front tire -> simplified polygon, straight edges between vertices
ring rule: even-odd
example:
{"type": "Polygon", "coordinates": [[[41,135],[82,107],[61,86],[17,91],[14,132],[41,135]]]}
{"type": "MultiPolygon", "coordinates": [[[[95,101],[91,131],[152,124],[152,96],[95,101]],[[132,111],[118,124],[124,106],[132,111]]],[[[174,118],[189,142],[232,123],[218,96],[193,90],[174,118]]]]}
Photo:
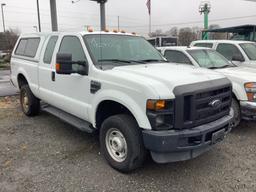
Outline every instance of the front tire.
{"type": "Polygon", "coordinates": [[[240,107],[238,101],[234,98],[232,98],[232,103],[231,108],[232,108],[234,112],[234,116],[232,120],[231,121],[231,126],[234,128],[238,126],[240,124],[241,120],[241,114],[240,107]]]}
{"type": "Polygon", "coordinates": [[[32,92],[29,87],[29,85],[25,84],[27,85],[22,85],[21,89],[20,90],[20,100],[22,111],[23,111],[25,115],[30,116],[34,116],[38,115],[38,114],[40,110],[40,100],[34,96],[32,92]]]}
{"type": "Polygon", "coordinates": [[[137,123],[134,118],[128,115],[123,114],[121,115],[117,115],[107,118],[103,123],[100,132],[100,139],[101,151],[109,164],[115,169],[122,172],[129,172],[139,167],[143,164],[146,155],[146,151],[143,144],[142,135],[137,123]]]}

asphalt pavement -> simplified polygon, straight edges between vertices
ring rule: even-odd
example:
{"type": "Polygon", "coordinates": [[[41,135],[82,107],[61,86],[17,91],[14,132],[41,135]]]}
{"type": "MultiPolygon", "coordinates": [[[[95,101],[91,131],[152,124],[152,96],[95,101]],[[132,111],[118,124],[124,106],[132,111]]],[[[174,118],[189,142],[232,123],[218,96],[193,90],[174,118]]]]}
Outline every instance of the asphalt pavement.
{"type": "Polygon", "coordinates": [[[16,95],[18,92],[18,90],[11,84],[10,79],[10,71],[8,70],[0,70],[0,97],[11,96],[16,95]]]}

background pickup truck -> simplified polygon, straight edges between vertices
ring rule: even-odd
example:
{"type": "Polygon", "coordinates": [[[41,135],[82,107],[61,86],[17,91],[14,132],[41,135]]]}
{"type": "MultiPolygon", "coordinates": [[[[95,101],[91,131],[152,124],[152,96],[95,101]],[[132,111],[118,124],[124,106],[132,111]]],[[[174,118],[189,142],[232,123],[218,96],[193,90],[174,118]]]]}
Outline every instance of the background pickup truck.
{"type": "Polygon", "coordinates": [[[38,114],[40,110],[48,112],[62,119],[83,131],[90,132],[99,132],[100,138],[101,151],[108,163],[114,168],[123,172],[128,172],[142,165],[148,150],[155,162],[164,163],[191,159],[210,149],[215,144],[223,140],[225,136],[230,130],[230,121],[232,117],[230,110],[232,95],[232,89],[230,81],[222,75],[213,71],[185,66],[170,65],[160,53],[142,37],[126,33],[104,32],[82,32],[80,33],[44,33],[21,35],[12,54],[11,63],[11,78],[14,85],[20,89],[20,100],[23,112],[28,116],[33,116],[38,114]]]}
{"type": "Polygon", "coordinates": [[[239,67],[234,64],[230,62],[217,52],[214,50],[208,48],[192,47],[193,48],[185,47],[167,47],[163,48],[159,48],[165,57],[171,62],[180,64],[193,65],[197,67],[206,68],[211,69],[224,75],[232,82],[233,91],[232,98],[232,108],[234,112],[234,117],[232,121],[233,128],[239,125],[241,119],[251,120],[255,120],[256,118],[256,70],[252,68],[243,67],[239,67]]]}

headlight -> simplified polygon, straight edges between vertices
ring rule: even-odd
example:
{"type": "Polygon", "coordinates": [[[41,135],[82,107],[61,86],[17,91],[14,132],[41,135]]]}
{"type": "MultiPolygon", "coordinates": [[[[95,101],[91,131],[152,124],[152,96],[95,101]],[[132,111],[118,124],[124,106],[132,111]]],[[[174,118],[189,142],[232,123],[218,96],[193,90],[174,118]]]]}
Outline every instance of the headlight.
{"type": "Polygon", "coordinates": [[[249,83],[245,83],[245,90],[247,94],[248,101],[256,101],[256,84],[255,82],[251,82],[249,83]]]}
{"type": "Polygon", "coordinates": [[[153,130],[168,130],[173,128],[174,122],[174,100],[148,100],[146,106],[147,111],[147,115],[149,119],[151,126],[153,130]]]}

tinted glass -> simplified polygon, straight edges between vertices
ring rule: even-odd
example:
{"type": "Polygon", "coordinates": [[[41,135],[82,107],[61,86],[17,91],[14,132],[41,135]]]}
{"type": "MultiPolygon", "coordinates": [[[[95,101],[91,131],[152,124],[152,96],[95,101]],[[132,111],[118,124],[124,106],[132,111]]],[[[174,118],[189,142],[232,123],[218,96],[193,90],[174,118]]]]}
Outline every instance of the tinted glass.
{"type": "Polygon", "coordinates": [[[212,48],[213,46],[213,44],[211,43],[197,43],[193,46],[197,47],[201,47],[212,48]]]}
{"type": "MultiPolygon", "coordinates": [[[[128,61],[132,60],[134,61],[151,60],[164,61],[164,59],[160,53],[148,42],[144,38],[135,36],[117,35],[85,35],[84,39],[91,53],[93,58],[99,63],[100,62],[102,66],[108,60],[123,60],[128,61]]],[[[116,65],[125,64],[127,65],[127,63],[115,63],[116,65]]],[[[112,62],[111,64],[115,65],[112,62]]],[[[109,64],[109,62],[106,63],[109,64]]]]}
{"type": "Polygon", "coordinates": [[[179,51],[170,50],[166,50],[164,55],[167,60],[174,63],[178,63],[191,64],[191,63],[188,57],[183,53],[179,51]]]}
{"type": "Polygon", "coordinates": [[[40,41],[40,38],[32,38],[34,39],[29,39],[27,40],[27,44],[26,46],[24,55],[30,57],[35,57],[40,41]]]}
{"type": "Polygon", "coordinates": [[[86,61],[86,58],[84,53],[83,48],[79,39],[80,38],[78,38],[74,36],[67,36],[63,38],[62,41],[59,51],[59,53],[63,53],[72,54],[72,60],[75,61],[86,61]]]}
{"type": "Polygon", "coordinates": [[[256,44],[248,43],[242,43],[244,44],[240,44],[240,45],[250,60],[256,60],[256,44]]]}
{"type": "Polygon", "coordinates": [[[190,50],[188,51],[187,51],[196,61],[201,67],[208,68],[221,68],[227,66],[232,66],[224,57],[215,51],[213,50],[190,50]]]}
{"type": "Polygon", "coordinates": [[[46,48],[43,61],[45,61],[43,62],[49,64],[51,63],[54,50],[55,47],[57,42],[58,38],[57,36],[52,36],[49,40],[46,48]]]}
{"type": "Polygon", "coordinates": [[[27,41],[27,39],[21,39],[16,49],[15,54],[20,55],[24,55],[25,50],[27,41]]]}
{"type": "Polygon", "coordinates": [[[216,50],[229,60],[231,61],[233,57],[234,56],[238,56],[242,58],[243,58],[243,56],[239,50],[235,45],[229,44],[220,44],[218,45],[216,50]]]}
{"type": "Polygon", "coordinates": [[[27,38],[25,39],[21,39],[17,48],[15,52],[15,54],[28,57],[35,57],[40,42],[40,38],[27,38]]]}

